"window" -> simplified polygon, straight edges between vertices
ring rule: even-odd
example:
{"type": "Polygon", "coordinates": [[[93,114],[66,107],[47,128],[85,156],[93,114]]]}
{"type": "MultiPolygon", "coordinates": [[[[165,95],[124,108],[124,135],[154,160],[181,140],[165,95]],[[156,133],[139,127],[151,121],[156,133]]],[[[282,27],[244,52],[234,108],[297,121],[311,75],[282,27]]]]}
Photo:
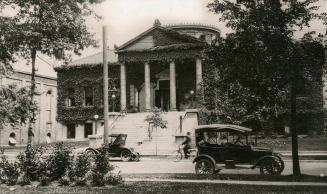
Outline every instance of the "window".
{"type": "Polygon", "coordinates": [[[67,124],[67,139],[75,139],[76,129],[76,128],[75,124],[74,124],[70,123],[72,124],[67,124]]]}
{"type": "Polygon", "coordinates": [[[71,107],[71,106],[75,106],[75,100],[74,96],[75,90],[73,88],[69,88],[71,89],[68,89],[68,95],[66,99],[66,106],[71,107]]]}
{"type": "Polygon", "coordinates": [[[92,135],[93,133],[93,124],[91,123],[85,123],[84,126],[84,138],[88,138],[88,135],[92,135]]]}
{"type": "Polygon", "coordinates": [[[93,92],[93,88],[89,87],[85,87],[84,90],[84,105],[87,106],[93,106],[94,102],[93,103],[94,99],[93,101],[94,97],[93,92]]]}
{"type": "Polygon", "coordinates": [[[47,105],[46,108],[46,116],[47,120],[46,123],[52,123],[52,118],[51,120],[52,114],[51,116],[52,108],[52,90],[48,90],[46,94],[47,105]]]}

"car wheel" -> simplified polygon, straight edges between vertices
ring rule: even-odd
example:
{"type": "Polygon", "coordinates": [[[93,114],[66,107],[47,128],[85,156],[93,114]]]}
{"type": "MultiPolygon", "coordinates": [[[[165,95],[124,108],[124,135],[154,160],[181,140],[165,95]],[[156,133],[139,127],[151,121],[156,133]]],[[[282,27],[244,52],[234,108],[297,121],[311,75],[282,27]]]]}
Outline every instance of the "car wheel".
{"type": "Polygon", "coordinates": [[[125,162],[130,160],[132,156],[131,157],[131,152],[128,150],[123,150],[120,155],[121,159],[121,160],[125,162]]]}
{"type": "Polygon", "coordinates": [[[197,161],[195,167],[196,174],[214,174],[215,170],[214,164],[208,159],[201,159],[197,161]]]}
{"type": "Polygon", "coordinates": [[[86,155],[90,158],[94,159],[96,154],[96,152],[92,150],[87,150],[86,153],[86,155]]]}
{"type": "Polygon", "coordinates": [[[282,167],[280,163],[273,159],[266,159],[268,160],[264,160],[260,165],[260,171],[261,175],[280,175],[282,171],[282,167]]]}
{"type": "Polygon", "coordinates": [[[181,152],[178,152],[175,157],[175,160],[173,160],[177,162],[182,160],[183,156],[181,152]]]}

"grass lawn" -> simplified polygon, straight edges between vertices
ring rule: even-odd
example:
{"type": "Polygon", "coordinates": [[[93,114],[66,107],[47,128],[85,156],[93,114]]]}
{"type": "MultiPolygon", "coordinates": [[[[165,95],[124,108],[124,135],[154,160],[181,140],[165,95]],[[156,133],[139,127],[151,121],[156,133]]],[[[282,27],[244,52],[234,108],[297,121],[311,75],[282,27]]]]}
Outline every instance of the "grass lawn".
{"type": "Polygon", "coordinates": [[[103,187],[40,187],[36,188],[28,187],[23,187],[17,186],[15,191],[10,191],[8,186],[0,186],[0,193],[3,194],[21,193],[28,194],[51,194],[58,193],[62,194],[67,193],[74,193],[78,194],[91,193],[120,193],[124,194],[133,193],[167,193],[171,194],[176,193],[188,193],[203,194],[220,193],[224,194],[231,193],[247,193],[251,194],[272,193],[290,193],[294,194],[315,193],[326,193],[326,187],[300,186],[292,187],[294,186],[264,186],[242,185],[211,184],[197,183],[186,183],[160,182],[127,182],[119,186],[103,187]]]}
{"type": "Polygon", "coordinates": [[[122,176],[125,178],[134,178],[157,179],[179,179],[202,180],[226,180],[259,181],[274,181],[295,182],[293,181],[300,182],[327,182],[327,178],[326,176],[322,177],[310,175],[304,175],[304,174],[300,177],[296,178],[291,175],[269,175],[245,174],[225,174],[221,173],[212,175],[204,175],[187,173],[179,174],[163,173],[159,173],[161,174],[123,174],[122,176]]]}
{"type": "MultiPolygon", "coordinates": [[[[305,138],[298,138],[298,141],[299,151],[315,151],[313,150],[322,151],[327,151],[327,137],[307,137],[305,138]]],[[[290,137],[286,138],[278,138],[274,139],[270,138],[258,139],[258,146],[272,148],[277,151],[291,151],[291,144],[292,142],[290,137]]]]}

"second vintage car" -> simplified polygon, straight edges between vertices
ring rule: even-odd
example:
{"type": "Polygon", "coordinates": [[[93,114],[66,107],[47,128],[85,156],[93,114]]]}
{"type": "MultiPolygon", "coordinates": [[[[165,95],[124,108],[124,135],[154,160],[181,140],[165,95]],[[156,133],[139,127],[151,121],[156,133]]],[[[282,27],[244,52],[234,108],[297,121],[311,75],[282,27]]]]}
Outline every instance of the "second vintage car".
{"type": "MultiPolygon", "coordinates": [[[[110,134],[108,137],[109,144],[108,145],[107,150],[109,154],[110,157],[120,157],[122,161],[139,161],[140,159],[140,155],[137,151],[136,153],[133,148],[127,147],[125,145],[127,137],[127,134],[117,133],[119,134],[110,134]]],[[[97,149],[91,148],[87,148],[86,151],[89,155],[93,155],[97,153],[98,151],[97,149]]]]}

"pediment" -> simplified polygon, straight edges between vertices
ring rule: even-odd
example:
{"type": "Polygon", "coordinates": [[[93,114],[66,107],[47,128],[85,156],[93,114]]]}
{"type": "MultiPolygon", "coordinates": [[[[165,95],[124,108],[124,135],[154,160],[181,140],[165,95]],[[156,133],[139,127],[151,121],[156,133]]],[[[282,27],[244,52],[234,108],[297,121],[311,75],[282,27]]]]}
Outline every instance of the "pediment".
{"type": "Polygon", "coordinates": [[[165,29],[164,27],[159,26],[155,26],[137,36],[121,46],[117,49],[117,52],[128,51],[140,51],[158,47],[163,46],[176,45],[188,43],[199,43],[203,42],[191,36],[183,34],[180,34],[179,32],[172,30],[165,29]]]}

